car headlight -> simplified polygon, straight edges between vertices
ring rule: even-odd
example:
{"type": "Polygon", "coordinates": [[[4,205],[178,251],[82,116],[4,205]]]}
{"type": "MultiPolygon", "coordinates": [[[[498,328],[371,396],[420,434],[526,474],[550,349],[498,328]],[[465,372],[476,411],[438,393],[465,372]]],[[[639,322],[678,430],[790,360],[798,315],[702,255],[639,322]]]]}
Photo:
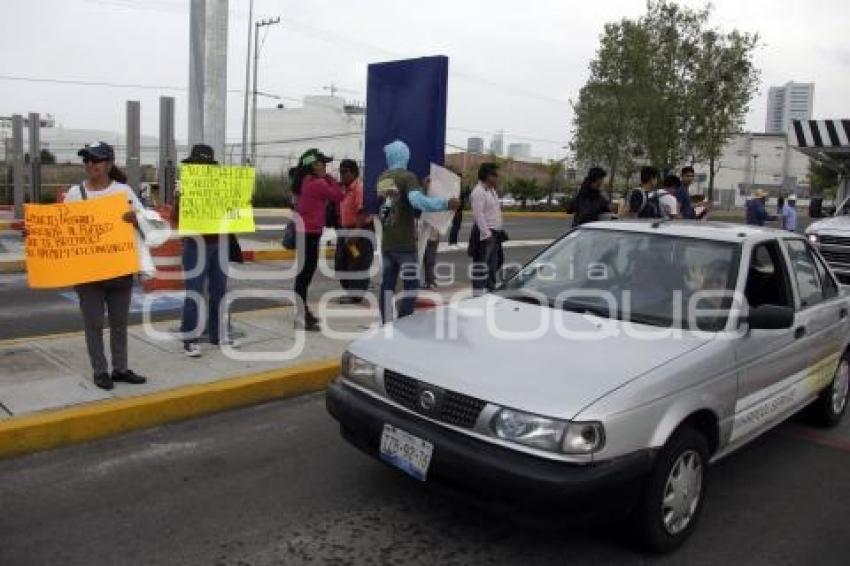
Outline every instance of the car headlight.
{"type": "Polygon", "coordinates": [[[819,241],[818,235],[813,233],[808,235],[808,239],[810,243],[815,244],[817,244],[819,241]]]}
{"type": "Polygon", "coordinates": [[[377,366],[346,351],[342,356],[341,365],[341,372],[343,377],[365,387],[373,390],[377,390],[377,366]]]}
{"type": "Polygon", "coordinates": [[[597,422],[570,422],[567,426],[562,445],[562,449],[565,453],[574,454],[590,454],[599,450],[603,447],[605,441],[604,428],[602,424],[597,422]]]}
{"type": "Polygon", "coordinates": [[[491,428],[496,437],[533,447],[551,451],[559,451],[567,422],[548,418],[511,409],[501,409],[493,418],[491,422],[491,428]]]}

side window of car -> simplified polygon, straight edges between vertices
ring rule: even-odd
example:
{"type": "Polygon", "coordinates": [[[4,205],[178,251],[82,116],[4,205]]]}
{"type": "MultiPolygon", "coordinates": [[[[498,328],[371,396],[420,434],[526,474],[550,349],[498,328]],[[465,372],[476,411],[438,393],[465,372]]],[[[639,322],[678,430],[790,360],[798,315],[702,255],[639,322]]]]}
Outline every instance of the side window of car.
{"type": "Polygon", "coordinates": [[[808,308],[824,300],[824,293],[815,260],[804,241],[800,240],[786,240],[786,244],[790,258],[791,266],[796,279],[801,301],[801,308],[808,308]]]}
{"type": "Polygon", "coordinates": [[[752,249],[745,290],[745,296],[750,307],[754,308],[762,305],[793,306],[788,274],[785,269],[778,242],[773,241],[759,244],[752,249]]]}
{"type": "Polygon", "coordinates": [[[828,300],[837,296],[839,292],[838,286],[834,279],[830,274],[822,258],[817,254],[813,252],[810,245],[806,244],[811,254],[814,258],[819,277],[822,283],[822,289],[824,298],[828,300]]]}

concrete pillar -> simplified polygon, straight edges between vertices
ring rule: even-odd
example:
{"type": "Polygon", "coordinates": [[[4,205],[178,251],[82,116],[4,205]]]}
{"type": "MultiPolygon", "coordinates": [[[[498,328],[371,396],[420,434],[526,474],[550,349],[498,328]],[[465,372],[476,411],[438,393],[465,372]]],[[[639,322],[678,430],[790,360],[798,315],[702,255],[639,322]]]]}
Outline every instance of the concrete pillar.
{"type": "Polygon", "coordinates": [[[126,158],[126,170],[128,178],[128,184],[138,196],[140,189],[141,180],[140,145],[140,101],[127,101],[126,106],[126,145],[127,149],[126,158]]]}
{"type": "Polygon", "coordinates": [[[28,117],[29,125],[29,144],[30,166],[30,200],[34,203],[39,203],[41,199],[41,158],[40,135],[40,115],[37,113],[30,113],[28,117]]]}
{"type": "Polygon", "coordinates": [[[174,97],[164,97],[160,98],[159,113],[159,156],[157,172],[157,179],[159,187],[160,198],[164,204],[173,204],[173,198],[175,186],[177,159],[174,135],[174,97]]]}
{"type": "Polygon", "coordinates": [[[190,40],[188,116],[188,140],[189,146],[200,143],[204,140],[204,103],[205,81],[204,77],[205,61],[206,0],[191,0],[190,11],[190,40]]]}
{"type": "Polygon", "coordinates": [[[225,156],[226,112],[227,90],[227,49],[228,15],[228,0],[207,0],[205,11],[206,26],[204,42],[205,46],[203,117],[203,141],[213,148],[217,160],[224,162],[225,156]]]}
{"type": "Polygon", "coordinates": [[[23,218],[24,191],[24,161],[23,138],[23,117],[18,114],[12,115],[12,158],[13,180],[13,194],[14,212],[15,218],[19,219],[23,218]]]}

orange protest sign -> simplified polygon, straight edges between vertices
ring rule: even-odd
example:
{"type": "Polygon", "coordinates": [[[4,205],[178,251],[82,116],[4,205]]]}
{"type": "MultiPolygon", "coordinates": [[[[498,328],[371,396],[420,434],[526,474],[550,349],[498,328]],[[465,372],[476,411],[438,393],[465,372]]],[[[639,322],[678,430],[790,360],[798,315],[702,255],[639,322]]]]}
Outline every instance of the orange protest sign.
{"type": "Polygon", "coordinates": [[[130,209],[125,196],[117,195],[66,204],[44,205],[25,205],[25,222],[27,233],[25,252],[29,286],[33,288],[54,288],[107,279],[138,272],[139,266],[133,226],[122,220],[122,215],[130,209]]]}

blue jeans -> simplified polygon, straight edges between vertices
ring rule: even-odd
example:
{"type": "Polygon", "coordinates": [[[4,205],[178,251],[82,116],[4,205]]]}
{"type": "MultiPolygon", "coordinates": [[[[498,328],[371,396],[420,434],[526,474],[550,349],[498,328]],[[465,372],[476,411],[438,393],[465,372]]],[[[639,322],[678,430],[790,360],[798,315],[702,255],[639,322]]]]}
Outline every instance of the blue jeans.
{"type": "Polygon", "coordinates": [[[402,318],[413,313],[415,305],[416,293],[419,287],[417,254],[413,252],[401,252],[387,251],[382,253],[382,281],[379,300],[382,322],[386,323],[388,319],[392,314],[392,303],[398,278],[401,274],[404,296],[398,302],[398,317],[402,318]]]}
{"type": "MultiPolygon", "coordinates": [[[[183,238],[183,269],[187,273],[196,268],[200,260],[202,265],[196,276],[186,278],[185,287],[187,292],[195,292],[203,297],[206,281],[209,295],[206,299],[208,314],[207,324],[210,342],[217,345],[221,339],[220,330],[221,325],[220,306],[226,292],[227,278],[222,259],[227,262],[228,254],[221,258],[219,253],[220,245],[218,241],[212,242],[204,241],[204,251],[200,252],[198,242],[193,238],[183,238]]],[[[198,304],[187,295],[184,303],[182,321],[180,330],[185,336],[196,328],[198,321],[198,304]]],[[[185,342],[194,342],[196,339],[184,338],[185,342]]]]}

